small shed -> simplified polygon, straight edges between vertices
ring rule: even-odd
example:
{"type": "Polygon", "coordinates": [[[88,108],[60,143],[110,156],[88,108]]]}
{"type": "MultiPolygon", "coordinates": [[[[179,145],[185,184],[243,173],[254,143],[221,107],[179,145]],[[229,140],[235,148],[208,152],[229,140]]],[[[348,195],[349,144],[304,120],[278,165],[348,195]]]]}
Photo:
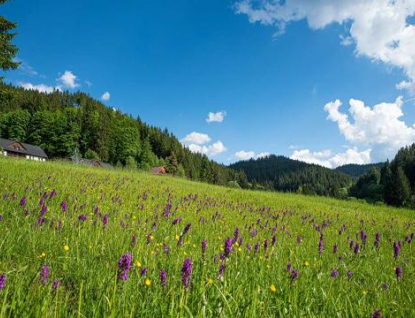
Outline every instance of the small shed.
{"type": "Polygon", "coordinates": [[[0,147],[1,151],[0,153],[6,156],[19,157],[37,161],[47,161],[48,157],[42,148],[32,145],[24,143],[18,141],[14,141],[0,138],[0,147]]]}
{"type": "Polygon", "coordinates": [[[160,166],[158,167],[154,167],[150,169],[150,173],[156,175],[162,175],[167,173],[166,168],[164,166],[160,166]]]}

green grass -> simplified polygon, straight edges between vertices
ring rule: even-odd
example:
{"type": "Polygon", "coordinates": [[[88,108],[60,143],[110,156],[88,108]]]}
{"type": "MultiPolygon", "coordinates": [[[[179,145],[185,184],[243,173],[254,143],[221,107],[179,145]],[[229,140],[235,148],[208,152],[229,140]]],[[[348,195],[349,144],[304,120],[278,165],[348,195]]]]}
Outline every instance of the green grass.
{"type": "Polygon", "coordinates": [[[415,232],[414,211],[325,198],[276,193],[247,191],[225,188],[168,177],[151,176],[143,173],[112,171],[82,167],[61,163],[41,163],[0,157],[0,216],[0,274],[6,273],[6,285],[0,292],[0,317],[276,317],[368,317],[379,308],[386,317],[415,317],[415,279],[413,243],[404,242],[405,237],[415,232]],[[242,246],[233,245],[231,254],[224,262],[226,267],[222,278],[218,279],[221,260],[214,262],[214,257],[223,253],[225,238],[234,236],[236,226],[244,240],[242,246]],[[126,281],[118,280],[117,261],[126,252],[132,253],[132,266],[126,281]],[[183,287],[181,274],[184,258],[191,258],[193,270],[188,291],[183,287]],[[49,194],[54,190],[57,196],[43,200],[47,208],[44,225],[36,226],[41,208],[40,201],[45,192],[49,194]],[[324,252],[320,255],[318,249],[320,232],[315,229],[325,221],[328,225],[324,229],[324,252]],[[42,265],[49,265],[49,281],[44,285],[39,281],[42,265]],[[183,246],[177,246],[177,239],[188,222],[192,227],[183,237],[183,246]],[[286,270],[288,261],[300,274],[294,281],[286,270]],[[393,240],[402,241],[400,256],[394,259],[393,240]],[[356,254],[350,249],[348,237],[361,245],[360,253],[356,254]],[[160,269],[165,269],[168,282],[166,287],[160,286],[160,269]],[[395,266],[403,266],[403,279],[398,281],[395,274],[395,266]],[[170,217],[162,216],[168,201],[172,204],[170,217]],[[375,248],[374,242],[377,231],[381,236],[380,248],[375,248]],[[202,240],[207,240],[208,247],[204,258],[201,249],[202,240]],[[62,282],[56,291],[50,286],[56,278],[62,282]],[[367,235],[367,244],[363,244],[360,235],[362,229],[367,235]],[[330,273],[336,268],[340,275],[333,280],[330,273]],[[108,225],[103,229],[102,218],[108,214],[108,225]],[[149,268],[146,276],[139,275],[143,266],[149,268]],[[68,210],[63,212],[61,206],[62,201],[67,201],[68,210]],[[82,213],[88,217],[85,223],[77,219],[82,213]],[[183,220],[177,225],[171,224],[179,215],[183,220]],[[26,206],[19,206],[22,196],[26,196],[26,206]],[[134,234],[137,238],[136,247],[130,245],[134,234]],[[169,255],[164,252],[163,243],[170,247],[169,255]],[[251,238],[249,227],[259,232],[251,238]],[[253,250],[258,241],[261,245],[258,253],[253,250]],[[338,253],[333,253],[334,243],[338,243],[338,253]],[[353,278],[348,280],[347,271],[353,271],[353,278]],[[339,231],[343,224],[347,227],[340,236],[339,231]],[[269,242],[267,252],[264,248],[265,238],[269,242]],[[276,244],[272,247],[272,237],[276,235],[276,244]],[[252,244],[252,251],[247,250],[246,243],[252,244]],[[301,244],[296,243],[298,234],[302,240],[301,244]],[[150,286],[145,285],[146,278],[152,282],[150,286]],[[383,283],[388,283],[388,289],[381,288],[383,283]],[[59,230],[58,221],[64,222],[59,230]],[[275,293],[269,288],[275,286],[275,293]]]}

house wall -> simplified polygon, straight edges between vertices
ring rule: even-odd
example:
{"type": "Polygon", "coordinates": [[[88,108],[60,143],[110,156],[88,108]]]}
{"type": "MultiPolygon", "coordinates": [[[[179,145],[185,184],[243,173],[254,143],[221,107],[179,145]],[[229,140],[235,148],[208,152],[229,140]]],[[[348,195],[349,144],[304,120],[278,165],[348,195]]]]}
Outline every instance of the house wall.
{"type": "Polygon", "coordinates": [[[31,160],[45,162],[46,160],[45,158],[37,157],[38,156],[25,155],[4,150],[0,153],[5,156],[20,157],[25,158],[31,160]]]}

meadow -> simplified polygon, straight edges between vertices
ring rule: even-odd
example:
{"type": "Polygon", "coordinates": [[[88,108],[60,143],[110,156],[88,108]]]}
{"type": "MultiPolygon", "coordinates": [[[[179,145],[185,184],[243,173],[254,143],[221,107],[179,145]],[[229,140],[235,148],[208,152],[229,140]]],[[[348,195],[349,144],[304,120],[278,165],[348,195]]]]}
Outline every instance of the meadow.
{"type": "Polygon", "coordinates": [[[97,169],[56,162],[40,163],[0,157],[0,317],[324,317],[415,317],[414,211],[326,198],[277,193],[248,191],[214,186],[171,177],[152,176],[146,173],[97,169]]]}

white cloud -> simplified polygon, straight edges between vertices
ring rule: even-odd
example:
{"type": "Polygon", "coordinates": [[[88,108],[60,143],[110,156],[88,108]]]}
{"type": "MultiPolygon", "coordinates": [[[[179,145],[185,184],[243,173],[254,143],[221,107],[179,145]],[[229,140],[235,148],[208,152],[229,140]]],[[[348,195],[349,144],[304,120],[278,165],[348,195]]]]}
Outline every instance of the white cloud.
{"type": "Polygon", "coordinates": [[[18,69],[25,73],[25,74],[33,77],[39,75],[37,71],[31,66],[27,63],[19,58],[16,58],[12,61],[19,63],[20,63],[18,69]]]}
{"type": "Polygon", "coordinates": [[[109,92],[105,92],[101,97],[102,100],[104,101],[108,101],[110,98],[110,94],[109,92]]]}
{"type": "Polygon", "coordinates": [[[370,149],[360,152],[355,148],[349,149],[343,153],[333,154],[330,150],[326,150],[318,152],[313,152],[308,149],[295,150],[290,158],[296,160],[319,165],[329,168],[335,168],[342,165],[354,163],[357,164],[366,164],[371,162],[371,151],[370,149]]]}
{"type": "Polygon", "coordinates": [[[192,144],[188,145],[188,147],[191,152],[204,154],[210,156],[214,156],[216,155],[227,151],[227,147],[220,141],[218,141],[208,146],[204,145],[192,144]]]}
{"type": "Polygon", "coordinates": [[[255,152],[253,151],[246,151],[242,150],[237,152],[236,151],[235,155],[238,159],[243,160],[247,160],[253,158],[255,156],[255,152]]]}
{"type": "Polygon", "coordinates": [[[226,112],[224,111],[220,111],[222,112],[212,113],[214,112],[209,112],[208,117],[206,120],[206,122],[210,123],[213,122],[223,122],[224,119],[226,115],[226,112]]]}
{"type": "Polygon", "coordinates": [[[23,88],[27,90],[34,90],[45,93],[49,94],[53,92],[55,90],[60,90],[60,87],[53,87],[43,84],[33,85],[35,84],[23,82],[19,82],[18,85],[23,88]]]}
{"type": "Polygon", "coordinates": [[[206,134],[195,132],[189,133],[186,137],[181,140],[182,143],[187,144],[191,144],[202,145],[210,142],[211,140],[211,138],[206,134]]]}
{"type": "Polygon", "coordinates": [[[246,151],[242,150],[235,153],[235,157],[239,159],[240,160],[248,160],[252,158],[258,159],[261,158],[267,157],[271,154],[268,152],[262,152],[256,155],[254,151],[246,151]]]}
{"type": "Polygon", "coordinates": [[[411,96],[412,95],[415,95],[415,81],[402,81],[396,85],[396,88],[399,90],[405,90],[409,92],[411,96]]]}
{"type": "Polygon", "coordinates": [[[404,115],[402,110],[403,100],[400,96],[394,103],[381,103],[371,107],[367,106],[361,101],[353,99],[349,101],[350,107],[348,111],[352,119],[352,123],[349,119],[349,115],[339,111],[342,103],[338,100],[326,104],[324,108],[328,113],[328,119],[337,123],[340,132],[348,142],[354,145],[361,145],[370,147],[380,158],[385,159],[385,157],[392,158],[401,147],[411,144],[415,141],[415,125],[409,126],[400,118],[404,115]]]}
{"type": "Polygon", "coordinates": [[[63,75],[61,75],[58,79],[59,83],[60,81],[64,87],[68,88],[73,89],[80,86],[76,81],[77,77],[78,76],[74,75],[71,71],[65,71],[63,75]]]}
{"type": "MultiPolygon", "coordinates": [[[[355,52],[357,56],[365,56],[374,61],[380,61],[389,65],[397,67],[403,70],[410,80],[410,87],[413,87],[415,79],[415,25],[408,20],[415,15],[415,1],[411,0],[288,0],[284,1],[276,0],[243,0],[235,3],[235,10],[237,14],[246,14],[252,24],[258,22],[265,25],[274,25],[279,29],[279,33],[283,33],[288,23],[306,19],[311,29],[321,29],[333,23],[341,24],[348,28],[347,33],[341,36],[342,45],[355,45],[355,52]]],[[[407,88],[404,84],[401,88],[407,88]]]]}

